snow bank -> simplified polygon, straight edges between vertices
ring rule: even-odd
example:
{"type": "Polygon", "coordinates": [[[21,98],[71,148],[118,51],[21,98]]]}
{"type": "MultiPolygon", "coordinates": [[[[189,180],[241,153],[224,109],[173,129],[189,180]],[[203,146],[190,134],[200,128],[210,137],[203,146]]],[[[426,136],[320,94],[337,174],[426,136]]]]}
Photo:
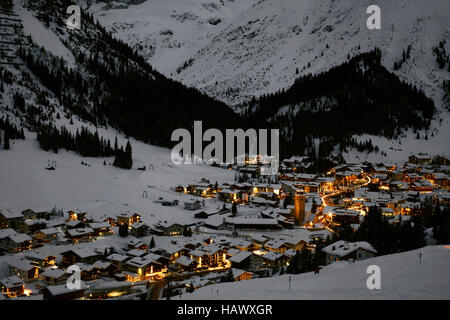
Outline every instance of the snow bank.
{"type": "Polygon", "coordinates": [[[201,288],[190,294],[183,294],[182,299],[286,299],[403,299],[450,299],[450,275],[448,271],[450,267],[450,246],[429,246],[424,248],[397,254],[382,256],[353,263],[342,262],[332,264],[321,270],[319,275],[308,273],[293,276],[287,275],[269,278],[249,280],[239,282],[214,285],[201,288]],[[366,273],[368,265],[378,265],[381,270],[381,290],[369,290],[366,285],[367,280],[370,275],[366,273]],[[289,277],[292,277],[291,284],[291,291],[289,291],[289,277]],[[423,254],[420,262],[418,253],[423,254]]]}

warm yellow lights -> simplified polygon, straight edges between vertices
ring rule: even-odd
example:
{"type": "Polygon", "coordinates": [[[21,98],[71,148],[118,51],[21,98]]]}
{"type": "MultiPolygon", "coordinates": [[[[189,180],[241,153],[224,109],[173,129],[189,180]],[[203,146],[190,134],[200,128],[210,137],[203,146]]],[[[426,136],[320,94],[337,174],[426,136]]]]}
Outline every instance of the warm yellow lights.
{"type": "Polygon", "coordinates": [[[106,295],[109,297],[118,297],[122,295],[123,293],[115,291],[111,292],[106,295]]]}

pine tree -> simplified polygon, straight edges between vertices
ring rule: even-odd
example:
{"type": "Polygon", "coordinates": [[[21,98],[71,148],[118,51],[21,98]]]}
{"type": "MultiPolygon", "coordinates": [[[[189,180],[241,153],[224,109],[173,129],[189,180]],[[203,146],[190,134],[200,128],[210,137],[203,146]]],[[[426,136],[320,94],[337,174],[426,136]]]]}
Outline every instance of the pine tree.
{"type": "Polygon", "coordinates": [[[283,202],[283,208],[286,209],[290,202],[292,197],[291,194],[292,193],[288,193],[285,198],[283,202]]]}
{"type": "Polygon", "coordinates": [[[289,265],[286,269],[286,273],[291,274],[296,274],[300,273],[301,257],[300,251],[296,251],[296,253],[292,259],[289,265]]]}
{"type": "Polygon", "coordinates": [[[231,216],[236,217],[237,213],[237,207],[236,203],[233,203],[232,206],[232,210],[231,208],[232,214],[233,215],[231,216]]]}
{"type": "Polygon", "coordinates": [[[229,269],[227,273],[221,278],[221,282],[232,282],[234,281],[234,277],[232,269],[229,269]]]}
{"type": "Polygon", "coordinates": [[[9,138],[8,130],[5,130],[4,141],[4,148],[5,150],[9,150],[10,149],[10,145],[9,138]]]}
{"type": "Polygon", "coordinates": [[[125,162],[125,166],[127,169],[131,169],[133,163],[132,158],[132,148],[130,143],[128,140],[125,150],[125,159],[124,157],[125,162]]]}
{"type": "Polygon", "coordinates": [[[155,244],[154,237],[152,237],[149,245],[149,249],[153,249],[155,246],[155,244]]]}
{"type": "Polygon", "coordinates": [[[119,226],[119,236],[122,237],[127,237],[128,235],[128,224],[123,224],[119,226]]]}
{"type": "Polygon", "coordinates": [[[114,148],[114,152],[117,153],[119,149],[118,148],[118,144],[117,135],[115,138],[114,148]]]}

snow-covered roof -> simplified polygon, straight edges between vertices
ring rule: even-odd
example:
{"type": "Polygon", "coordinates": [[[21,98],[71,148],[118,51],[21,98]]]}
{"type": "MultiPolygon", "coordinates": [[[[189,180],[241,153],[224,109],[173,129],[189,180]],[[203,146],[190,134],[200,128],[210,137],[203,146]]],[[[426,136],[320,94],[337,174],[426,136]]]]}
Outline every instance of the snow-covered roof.
{"type": "Polygon", "coordinates": [[[34,220],[27,220],[23,222],[28,226],[31,226],[40,224],[44,224],[46,225],[48,221],[44,219],[38,219],[34,220]]]}
{"type": "Polygon", "coordinates": [[[239,240],[235,240],[230,243],[230,246],[233,247],[239,247],[248,248],[252,243],[248,241],[244,240],[237,239],[239,240]]]}
{"type": "Polygon", "coordinates": [[[75,229],[72,229],[67,231],[68,234],[73,237],[78,236],[87,235],[94,232],[95,231],[91,228],[79,228],[75,229]]]}
{"type": "Polygon", "coordinates": [[[162,251],[170,255],[173,254],[174,254],[184,249],[184,247],[180,245],[176,245],[169,243],[165,243],[167,244],[161,244],[159,247],[162,251]]]}
{"type": "Polygon", "coordinates": [[[43,229],[36,231],[39,232],[40,232],[46,235],[51,235],[56,234],[60,232],[58,229],[54,228],[45,228],[47,229],[43,229]]]}
{"type": "Polygon", "coordinates": [[[14,211],[10,209],[6,208],[0,208],[0,214],[4,216],[7,219],[19,218],[23,218],[24,217],[20,212],[14,211]]]}
{"type": "Polygon", "coordinates": [[[25,255],[25,257],[33,259],[43,260],[49,257],[49,256],[56,257],[53,255],[49,254],[45,252],[37,251],[28,251],[25,255]]]}
{"type": "MultiPolygon", "coordinates": [[[[47,286],[46,288],[53,296],[60,295],[68,293],[74,292],[75,289],[71,289],[67,288],[66,284],[63,284],[61,285],[47,286]]],[[[80,283],[81,284],[79,290],[83,290],[86,289],[86,286],[82,280],[80,283]]]]}
{"type": "Polygon", "coordinates": [[[259,234],[254,234],[251,239],[258,242],[264,243],[268,241],[269,239],[263,235],[259,234]]]}
{"type": "Polygon", "coordinates": [[[98,254],[91,248],[74,248],[76,249],[71,249],[62,253],[63,254],[70,252],[74,252],[73,253],[81,258],[85,258],[97,256],[98,254]]]}
{"type": "Polygon", "coordinates": [[[377,253],[377,252],[373,247],[372,245],[367,242],[363,241],[357,242],[349,242],[342,240],[340,240],[322,249],[323,252],[336,256],[343,257],[356,250],[361,249],[375,253],[377,253]]]}
{"type": "Polygon", "coordinates": [[[96,223],[90,223],[89,226],[93,229],[109,228],[110,226],[111,225],[107,222],[100,222],[96,223]]]}
{"type": "Polygon", "coordinates": [[[15,234],[17,235],[12,235],[8,236],[9,239],[15,243],[18,244],[29,241],[32,241],[32,238],[29,236],[25,234],[15,234]]]}
{"type": "Polygon", "coordinates": [[[218,216],[214,215],[214,216],[207,218],[204,222],[203,221],[204,225],[215,227],[218,227],[224,223],[225,217],[223,216],[218,216]]]}
{"type": "Polygon", "coordinates": [[[252,255],[253,253],[246,251],[241,251],[241,252],[233,256],[229,259],[230,261],[236,263],[240,263],[252,255]]]}
{"type": "Polygon", "coordinates": [[[249,218],[226,218],[226,222],[229,223],[233,224],[246,225],[277,225],[278,223],[279,222],[275,219],[271,219],[249,218]]]}
{"type": "Polygon", "coordinates": [[[147,225],[146,223],[142,222],[136,222],[132,224],[131,227],[133,229],[138,229],[142,227],[146,227],[147,225]]]}
{"type": "Polygon", "coordinates": [[[18,234],[14,229],[8,228],[6,229],[0,229],[0,239],[4,239],[10,236],[16,235],[18,234]]]}
{"type": "Polygon", "coordinates": [[[289,257],[293,257],[295,256],[297,251],[293,249],[289,249],[285,251],[284,254],[285,256],[289,257]]]}
{"type": "Polygon", "coordinates": [[[66,272],[60,269],[49,268],[42,273],[41,274],[42,276],[50,278],[57,279],[65,275],[66,273],[66,272]]]}
{"type": "Polygon", "coordinates": [[[130,239],[132,240],[128,241],[128,245],[130,246],[137,247],[144,245],[144,244],[141,240],[137,239],[130,239]]]}
{"type": "Polygon", "coordinates": [[[109,267],[110,265],[111,267],[111,263],[103,261],[97,260],[99,261],[96,261],[93,265],[93,267],[101,269],[105,269],[109,267]]]}
{"type": "Polygon", "coordinates": [[[241,250],[236,248],[231,248],[233,249],[229,249],[227,252],[227,253],[229,256],[233,256],[239,253],[240,251],[241,253],[241,250]]]}
{"type": "Polygon", "coordinates": [[[71,220],[65,223],[66,225],[66,226],[70,227],[74,227],[78,225],[79,224],[85,224],[81,221],[75,220],[71,220]]]}
{"type": "Polygon", "coordinates": [[[145,251],[137,249],[133,249],[128,251],[127,252],[126,254],[133,257],[140,257],[145,255],[146,253],[145,251]]]}
{"type": "Polygon", "coordinates": [[[117,262],[122,262],[130,258],[129,256],[124,255],[116,253],[113,253],[106,258],[109,260],[111,260],[117,262]]]}
{"type": "Polygon", "coordinates": [[[7,262],[9,266],[10,266],[19,270],[24,271],[28,271],[35,267],[30,261],[22,259],[16,259],[14,258],[7,262]]]}
{"type": "Polygon", "coordinates": [[[175,262],[177,264],[179,264],[186,267],[191,265],[195,261],[185,256],[182,256],[178,258],[175,262]]]}
{"type": "Polygon", "coordinates": [[[117,217],[129,218],[128,219],[134,216],[135,215],[139,215],[139,214],[134,212],[128,211],[127,212],[123,212],[119,214],[117,214],[117,217]]]}
{"type": "Polygon", "coordinates": [[[270,247],[268,248],[278,249],[285,245],[287,243],[283,240],[279,239],[271,241],[270,241],[265,244],[265,246],[270,247]]]}
{"type": "Polygon", "coordinates": [[[154,256],[150,255],[146,255],[142,257],[136,257],[132,259],[127,262],[128,265],[140,268],[144,267],[150,264],[151,263],[158,263],[154,258],[154,256]]]}
{"type": "Polygon", "coordinates": [[[241,269],[233,268],[232,269],[233,276],[235,279],[239,277],[245,273],[249,272],[241,269]]]}
{"type": "Polygon", "coordinates": [[[16,287],[25,285],[24,284],[24,283],[19,277],[14,275],[0,280],[0,283],[7,288],[11,288],[9,289],[16,287]]]}
{"type": "Polygon", "coordinates": [[[80,270],[89,272],[93,270],[94,268],[94,266],[92,265],[80,262],[76,262],[78,263],[73,264],[79,267],[80,269],[80,270]]]}
{"type": "Polygon", "coordinates": [[[283,254],[269,251],[263,255],[261,256],[265,259],[272,261],[276,261],[282,257],[283,255],[283,254]]]}

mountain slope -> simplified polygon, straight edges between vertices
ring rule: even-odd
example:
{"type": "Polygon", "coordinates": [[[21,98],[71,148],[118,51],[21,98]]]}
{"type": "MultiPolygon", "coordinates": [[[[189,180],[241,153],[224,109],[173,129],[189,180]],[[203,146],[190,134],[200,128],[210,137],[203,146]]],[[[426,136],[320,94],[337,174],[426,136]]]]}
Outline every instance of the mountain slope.
{"type": "Polygon", "coordinates": [[[288,89],[275,94],[264,96],[250,103],[243,111],[250,124],[264,124],[269,128],[279,128],[281,135],[281,149],[284,157],[305,153],[305,149],[314,152],[314,140],[319,139],[318,155],[324,157],[333,152],[343,152],[349,147],[356,147],[361,150],[378,151],[369,141],[364,145],[359,145],[351,140],[352,136],[359,136],[366,134],[383,136],[389,139],[397,139],[403,131],[411,128],[415,131],[429,128],[435,109],[433,101],[416,88],[401,82],[396,76],[385,69],[381,64],[381,51],[377,49],[372,52],[358,55],[349,61],[320,74],[301,77],[288,89]]]}
{"type": "MultiPolygon", "coordinates": [[[[6,66],[17,74],[17,88],[7,88],[3,98],[7,102],[9,96],[17,92],[26,96],[27,108],[21,114],[30,123],[28,108],[44,108],[54,105],[45,115],[41,112],[33,121],[34,126],[48,121],[55,122],[57,114],[54,108],[58,105],[69,118],[71,114],[100,126],[111,126],[121,131],[128,136],[132,136],[145,142],[169,147],[171,132],[178,128],[190,128],[195,120],[204,120],[204,127],[227,128],[238,122],[238,118],[228,106],[166,77],[157,72],[127,45],[115,39],[88,15],[82,15],[82,30],[70,30],[65,27],[65,9],[71,1],[48,1],[40,0],[15,3],[15,10],[22,22],[24,35],[36,43],[15,48],[24,66],[6,66]]],[[[5,107],[14,107],[6,103],[5,107]]]]}
{"type": "MultiPolygon", "coordinates": [[[[366,26],[366,8],[374,3],[369,0],[338,1],[334,0],[267,0],[242,2],[241,13],[232,15],[213,28],[202,28],[200,33],[192,27],[192,23],[202,25],[198,20],[180,22],[170,13],[186,11],[187,16],[201,16],[196,9],[200,4],[215,3],[219,1],[190,1],[186,2],[165,1],[161,2],[149,1],[120,10],[103,9],[101,5],[94,6],[91,10],[109,30],[138,49],[161,71],[233,105],[250,100],[254,96],[270,93],[290,86],[298,76],[323,71],[346,61],[347,56],[369,51],[377,47],[382,49],[384,66],[409,82],[423,89],[436,103],[438,107],[442,105],[442,84],[444,79],[450,80],[449,72],[438,68],[432,50],[445,39],[448,53],[450,43],[450,3],[445,0],[424,1],[420,0],[381,0],[376,2],[381,8],[382,30],[368,30],[366,26]],[[397,71],[393,65],[402,59],[402,53],[411,47],[409,57],[397,71]],[[173,29],[173,35],[158,35],[159,30],[173,29]],[[153,14],[148,14],[155,8],[159,9],[153,14]],[[180,48],[175,48],[181,42],[180,48]]],[[[218,14],[231,6],[231,2],[224,0],[218,14]]]]}
{"type": "Polygon", "coordinates": [[[257,1],[255,0],[212,0],[208,1],[202,0],[163,0],[141,1],[136,5],[127,4],[128,1],[94,1],[79,0],[80,5],[86,8],[105,26],[118,38],[125,41],[138,51],[159,71],[168,76],[175,74],[191,56],[208,44],[211,35],[217,34],[223,29],[241,13],[257,1]]]}
{"type": "MultiPolygon", "coordinates": [[[[412,152],[423,151],[443,155],[449,150],[449,116],[442,104],[442,91],[437,83],[448,74],[447,49],[450,41],[438,43],[439,49],[430,50],[430,62],[422,79],[429,79],[428,74],[435,76],[436,81],[425,87],[420,80],[416,85],[432,97],[437,108],[433,111],[428,100],[407,85],[398,86],[399,81],[386,73],[394,68],[385,65],[390,56],[384,47],[381,52],[381,66],[367,66],[381,73],[379,77],[353,66],[361,75],[350,72],[353,81],[331,81],[331,87],[325,89],[316,78],[313,91],[309,76],[303,77],[305,72],[324,70],[320,76],[332,79],[334,70],[344,70],[339,61],[361,56],[356,50],[345,54],[346,47],[340,48],[332,47],[331,36],[336,28],[344,31],[344,25],[336,24],[340,28],[328,27],[315,27],[311,29],[310,20],[338,10],[345,18],[354,15],[353,7],[333,3],[328,11],[310,3],[302,9],[315,15],[305,20],[301,31],[297,28],[295,34],[316,36],[329,51],[304,69],[294,70],[295,78],[301,78],[285,93],[263,97],[259,102],[263,109],[243,103],[239,111],[248,117],[243,119],[224,104],[164,76],[147,64],[144,58],[122,41],[117,40],[89,15],[83,15],[82,30],[68,30],[65,26],[65,8],[71,1],[18,1],[15,8],[24,27],[23,31],[35,44],[19,47],[18,55],[25,67],[9,66],[5,68],[14,75],[14,81],[10,81],[2,96],[2,114],[20,119],[32,130],[47,124],[63,122],[91,123],[98,127],[113,127],[124,134],[155,145],[170,146],[170,133],[178,127],[191,128],[194,120],[203,120],[205,128],[268,127],[282,129],[281,153],[285,156],[307,152],[357,154],[354,148],[365,154],[362,158],[344,158],[350,161],[367,160],[367,151],[380,150],[376,155],[403,160],[412,152]],[[13,97],[18,93],[27,101],[26,108],[16,108],[13,97]],[[301,95],[302,91],[316,92],[314,97],[286,100],[290,96],[301,95]],[[322,150],[312,150],[320,142],[322,150]],[[315,106],[323,109],[318,110],[310,109],[315,106]],[[439,66],[441,59],[445,67],[439,66]],[[319,65],[326,60],[327,64],[319,65]]],[[[267,60],[259,51],[279,49],[263,38],[267,36],[275,43],[284,37],[292,38],[292,30],[282,33],[286,25],[257,18],[245,28],[254,31],[246,43],[256,37],[262,42],[247,52],[245,61],[233,61],[233,68],[245,70],[249,77],[261,66],[257,63],[267,60]]],[[[276,16],[286,18],[294,13],[288,10],[295,3],[283,0],[274,7],[272,1],[266,0],[253,5],[243,15],[251,13],[269,16],[277,12],[276,16]]],[[[394,62],[396,75],[414,67],[417,47],[408,45],[394,62]]],[[[226,91],[248,99],[243,92],[251,87],[239,86],[237,92],[232,85],[226,91]]],[[[283,76],[284,71],[269,70],[260,76],[283,76]]],[[[440,38],[438,30],[435,35],[425,38],[423,33],[415,34],[420,40],[440,38]]],[[[125,4],[122,15],[137,7],[131,4],[125,4]]],[[[227,58],[235,54],[222,47],[222,54],[227,58]]],[[[239,23],[243,16],[234,17],[229,25],[239,23]]],[[[224,2],[219,8],[223,9],[236,3],[224,2]]],[[[230,75],[233,72],[223,71],[213,76],[230,75]]],[[[159,3],[160,13],[168,8],[159,3]]],[[[229,34],[230,45],[237,40],[229,34]]],[[[384,30],[376,32],[382,40],[384,30]]],[[[76,125],[71,128],[72,133],[81,127],[76,125]]],[[[180,73],[191,68],[189,63],[180,73]]],[[[219,82],[214,90],[222,90],[219,82]]],[[[345,71],[338,77],[346,77],[345,71]]]]}
{"type": "Polygon", "coordinates": [[[198,289],[191,294],[183,294],[182,299],[192,300],[201,299],[243,299],[254,300],[287,299],[323,300],[334,299],[385,299],[392,300],[415,299],[450,299],[450,276],[446,270],[450,267],[450,246],[428,246],[420,249],[402,253],[377,257],[352,263],[344,262],[334,263],[322,269],[319,274],[308,273],[242,281],[209,286],[198,289]],[[369,265],[376,265],[380,267],[381,275],[381,290],[369,290],[365,284],[370,275],[366,272],[369,265]],[[419,252],[423,256],[419,264],[419,252]],[[291,286],[288,278],[292,277],[291,286]]]}

